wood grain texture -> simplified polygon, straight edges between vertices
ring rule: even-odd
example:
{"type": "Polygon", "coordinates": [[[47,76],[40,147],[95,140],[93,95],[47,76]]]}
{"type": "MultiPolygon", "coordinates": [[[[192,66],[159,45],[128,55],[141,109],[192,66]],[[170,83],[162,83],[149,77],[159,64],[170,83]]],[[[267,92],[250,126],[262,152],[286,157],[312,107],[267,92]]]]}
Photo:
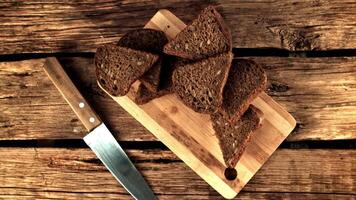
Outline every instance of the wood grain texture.
{"type": "MultiPolygon", "coordinates": [[[[36,190],[36,193],[27,191],[26,189],[17,189],[7,189],[5,194],[0,194],[0,198],[15,200],[16,199],[63,199],[70,200],[87,199],[104,200],[111,199],[128,200],[132,200],[131,196],[126,194],[120,193],[110,192],[112,193],[104,192],[94,192],[86,191],[74,193],[62,191],[58,192],[41,190],[36,190]]],[[[261,193],[241,192],[236,199],[243,200],[269,200],[273,199],[294,200],[321,200],[354,200],[354,195],[346,194],[312,194],[290,193],[261,193]]],[[[160,200],[192,200],[190,199],[199,200],[223,200],[222,197],[215,194],[209,194],[209,196],[199,195],[192,195],[194,194],[186,195],[162,195],[160,194],[155,196],[160,200]]]]}
{"type": "Polygon", "coordinates": [[[62,0],[58,1],[50,0],[46,1],[0,1],[0,37],[1,41],[0,54],[46,52],[94,52],[98,45],[118,40],[127,31],[142,27],[160,9],[166,8],[170,10],[185,22],[190,22],[202,8],[211,3],[219,5],[219,10],[222,14],[231,28],[233,37],[233,46],[239,48],[278,48],[292,50],[319,50],[356,48],[356,3],[351,0],[341,0],[336,3],[326,0],[287,1],[282,0],[272,1],[246,1],[240,0],[236,1],[228,0],[207,1],[149,0],[123,1],[104,0],[99,2],[94,0],[66,1],[62,0]]]}
{"type": "MultiPolygon", "coordinates": [[[[352,57],[346,58],[289,58],[267,57],[253,57],[253,59],[262,65],[268,74],[269,84],[269,94],[287,109],[296,118],[298,123],[297,127],[287,140],[289,141],[314,140],[356,139],[356,71],[356,58],[352,57]]],[[[0,63],[0,125],[2,132],[1,140],[24,139],[30,139],[81,138],[86,132],[84,127],[47,77],[42,69],[43,59],[15,62],[6,62],[0,63]],[[58,118],[64,120],[59,123],[58,118]]],[[[61,58],[61,63],[75,84],[100,116],[121,141],[148,141],[157,139],[97,87],[95,80],[94,67],[90,58],[61,58]]]]}
{"type": "MultiPolygon", "coordinates": [[[[0,198],[17,199],[21,198],[64,199],[132,199],[127,194],[89,149],[38,148],[0,148],[0,187],[0,198]]],[[[236,199],[353,199],[355,194],[356,150],[291,150],[286,149],[277,151],[246,186],[236,199]]],[[[168,151],[156,150],[128,150],[127,152],[160,199],[221,199],[221,197],[172,153],[168,151]]]]}
{"type": "Polygon", "coordinates": [[[356,58],[352,57],[338,58],[287,58],[265,57],[253,58],[253,60],[260,63],[267,72],[269,83],[268,93],[278,102],[285,106],[288,110],[298,120],[298,125],[293,134],[289,136],[289,141],[305,140],[306,139],[321,140],[325,138],[340,139],[351,138],[356,139],[356,58]]]}

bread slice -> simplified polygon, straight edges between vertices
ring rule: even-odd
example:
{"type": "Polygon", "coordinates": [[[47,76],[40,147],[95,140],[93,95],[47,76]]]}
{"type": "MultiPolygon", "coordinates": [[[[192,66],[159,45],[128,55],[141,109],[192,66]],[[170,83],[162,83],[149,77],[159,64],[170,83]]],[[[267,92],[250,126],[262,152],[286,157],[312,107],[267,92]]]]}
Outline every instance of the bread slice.
{"type": "MultiPolygon", "coordinates": [[[[168,40],[164,32],[158,30],[150,29],[138,29],[129,32],[119,39],[118,45],[124,47],[147,52],[159,55],[162,54],[164,45],[168,42],[168,40]]],[[[162,66],[161,58],[159,61],[140,78],[140,80],[147,88],[153,92],[157,92],[159,86],[161,74],[162,66]]]]}
{"type": "Polygon", "coordinates": [[[164,55],[162,61],[163,59],[162,64],[165,67],[162,67],[161,75],[160,80],[159,90],[170,90],[172,93],[173,91],[173,73],[177,67],[182,66],[182,65],[187,63],[187,62],[174,56],[164,55]]]}
{"type": "Polygon", "coordinates": [[[223,104],[219,110],[225,117],[229,122],[234,122],[240,119],[243,114],[248,108],[251,103],[262,91],[266,89],[267,82],[267,78],[266,74],[263,69],[252,60],[240,59],[234,59],[232,63],[227,82],[226,83],[223,94],[223,104]]]}
{"type": "Polygon", "coordinates": [[[173,93],[173,87],[172,76],[173,72],[177,67],[181,66],[185,63],[187,63],[187,62],[181,59],[177,59],[177,57],[169,56],[164,56],[163,59],[163,63],[161,64],[166,65],[161,69],[165,69],[161,72],[160,84],[158,88],[157,92],[153,92],[146,87],[145,84],[140,84],[138,89],[135,95],[135,100],[134,98],[135,103],[139,105],[147,103],[152,100],[160,97],[167,94],[173,93]]]}
{"type": "Polygon", "coordinates": [[[173,55],[187,59],[193,60],[197,60],[205,58],[226,52],[231,51],[232,47],[232,41],[230,32],[221,15],[217,12],[213,6],[207,6],[199,15],[197,19],[193,20],[191,24],[181,31],[175,38],[175,39],[166,44],[163,51],[167,54],[173,55]]]}
{"type": "Polygon", "coordinates": [[[158,98],[164,95],[171,93],[170,90],[166,90],[164,89],[157,92],[153,92],[148,89],[145,85],[141,83],[135,95],[134,102],[139,105],[141,105],[147,103],[152,100],[156,98],[158,98]]]}
{"type": "Polygon", "coordinates": [[[124,47],[120,47],[114,44],[107,44],[97,49],[94,60],[96,68],[96,75],[98,80],[103,88],[113,96],[122,96],[127,94],[133,82],[137,80],[140,77],[149,69],[154,65],[158,58],[158,56],[150,53],[129,49],[124,47]]]}
{"type": "Polygon", "coordinates": [[[176,67],[176,57],[166,55],[162,55],[160,59],[156,62],[159,64],[156,64],[143,75],[140,79],[141,82],[145,85],[147,89],[154,93],[158,93],[162,90],[171,90],[172,88],[172,76],[173,72],[176,67]]]}
{"type": "Polygon", "coordinates": [[[221,113],[216,113],[211,116],[215,133],[218,139],[225,163],[227,167],[234,168],[239,160],[250,140],[252,133],[259,127],[262,120],[262,113],[256,107],[250,106],[249,108],[237,122],[231,123],[226,120],[221,113]]]}
{"type": "Polygon", "coordinates": [[[226,82],[230,67],[233,55],[229,51],[229,53],[222,54],[179,67],[174,71],[173,76],[174,91],[182,100],[186,105],[194,110],[194,111],[202,113],[208,113],[210,114],[216,112],[222,103],[222,94],[224,86],[226,82]]]}
{"type": "Polygon", "coordinates": [[[127,33],[122,37],[120,39],[117,44],[120,46],[142,51],[149,52],[155,54],[161,54],[163,50],[164,45],[168,42],[168,40],[164,32],[158,30],[145,28],[146,29],[138,29],[131,31],[127,33]]]}
{"type": "Polygon", "coordinates": [[[162,68],[164,67],[162,64],[162,58],[159,58],[159,59],[154,66],[150,69],[139,79],[146,87],[146,88],[152,92],[158,92],[161,79],[162,68]]]}

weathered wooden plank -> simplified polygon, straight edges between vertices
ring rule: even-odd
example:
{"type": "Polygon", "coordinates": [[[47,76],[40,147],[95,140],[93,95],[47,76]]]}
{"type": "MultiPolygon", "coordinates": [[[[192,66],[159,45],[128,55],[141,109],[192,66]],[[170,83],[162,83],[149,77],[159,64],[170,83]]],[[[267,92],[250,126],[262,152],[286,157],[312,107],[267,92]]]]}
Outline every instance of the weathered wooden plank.
{"type": "MultiPolygon", "coordinates": [[[[130,200],[134,199],[129,194],[110,192],[112,193],[104,192],[92,192],[86,191],[73,193],[69,192],[61,192],[48,191],[44,189],[42,190],[29,191],[28,189],[9,188],[4,192],[0,189],[1,192],[0,197],[1,198],[14,200],[19,199],[64,199],[69,200],[86,199],[105,200],[109,199],[130,200]]],[[[273,199],[294,200],[301,200],[299,199],[308,200],[354,200],[356,195],[348,194],[322,194],[316,193],[312,194],[294,193],[264,193],[246,192],[242,192],[234,199],[245,200],[269,200],[273,199]]],[[[183,194],[172,195],[170,194],[159,194],[155,196],[160,200],[192,200],[190,199],[199,200],[223,200],[225,199],[216,194],[200,195],[201,194],[196,195],[190,194],[189,195],[183,194]]]]}
{"type": "Polygon", "coordinates": [[[46,52],[93,52],[98,45],[118,40],[124,33],[130,30],[143,27],[146,22],[160,9],[165,8],[172,11],[186,22],[191,21],[201,9],[210,3],[218,4],[222,14],[231,28],[233,39],[233,46],[240,48],[263,48],[268,47],[292,50],[319,50],[356,48],[356,25],[355,2],[351,0],[341,0],[336,3],[326,0],[286,1],[282,0],[272,1],[245,1],[241,0],[235,1],[228,0],[206,1],[202,0],[196,1],[186,1],[168,0],[164,1],[154,0],[120,1],[107,0],[101,1],[90,0],[72,1],[50,1],[0,1],[0,37],[1,41],[0,54],[46,52]]]}
{"type": "Polygon", "coordinates": [[[265,57],[252,58],[262,65],[267,72],[270,86],[268,94],[272,96],[275,100],[285,106],[288,110],[296,119],[298,123],[297,127],[287,140],[294,141],[308,139],[320,140],[328,138],[335,139],[356,138],[356,58],[287,58],[265,57]]]}
{"type": "MultiPolygon", "coordinates": [[[[254,57],[253,59],[260,63],[267,71],[270,85],[268,93],[291,112],[299,123],[293,134],[288,139],[289,141],[310,140],[356,139],[356,58],[352,57],[346,58],[289,58],[267,57],[254,57]]],[[[17,62],[10,62],[0,63],[0,124],[2,140],[13,139],[44,139],[67,138],[79,138],[85,134],[85,130],[73,112],[47,77],[41,67],[43,59],[17,62]]],[[[67,58],[59,60],[82,93],[89,101],[101,117],[121,141],[140,140],[157,140],[150,133],[105,94],[101,90],[96,84],[92,60],[88,58],[67,58]]]]}
{"type": "MultiPolygon", "coordinates": [[[[129,199],[124,190],[98,161],[93,153],[89,149],[27,148],[0,148],[0,186],[0,197],[15,198],[23,197],[72,199],[83,198],[116,198],[129,199]]],[[[285,149],[277,151],[246,186],[237,198],[244,199],[267,199],[271,198],[292,199],[304,198],[309,199],[323,198],[328,199],[346,199],[356,194],[354,189],[356,173],[356,150],[291,150],[285,149]]],[[[183,195],[187,199],[208,199],[213,197],[220,198],[218,194],[183,163],[177,159],[175,155],[169,151],[155,150],[131,150],[127,152],[153,189],[155,193],[163,199],[173,199],[183,195]]]]}

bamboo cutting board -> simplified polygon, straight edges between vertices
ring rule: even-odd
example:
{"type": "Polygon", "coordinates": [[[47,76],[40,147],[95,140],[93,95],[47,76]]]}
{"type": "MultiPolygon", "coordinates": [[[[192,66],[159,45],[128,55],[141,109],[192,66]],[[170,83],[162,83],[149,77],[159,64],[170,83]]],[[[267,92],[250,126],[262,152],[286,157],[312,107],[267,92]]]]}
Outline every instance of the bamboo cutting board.
{"type": "MultiPolygon", "coordinates": [[[[236,179],[231,181],[225,178],[224,173],[226,169],[218,142],[213,130],[209,115],[196,113],[186,106],[173,94],[168,95],[155,99],[144,105],[136,105],[132,100],[134,93],[137,89],[139,82],[136,82],[132,87],[128,95],[121,97],[112,97],[115,101],[129,113],[162,142],[203,179],[223,196],[228,199],[235,197],[238,193],[266,161],[293,129],[296,123],[295,119],[268,95],[263,93],[251,103],[264,112],[264,119],[261,126],[253,135],[250,143],[247,147],[236,167],[238,174],[236,179]]],[[[171,39],[186,26],[183,22],[167,10],[161,10],[146,24],[145,28],[151,28],[161,30],[171,39]]]]}

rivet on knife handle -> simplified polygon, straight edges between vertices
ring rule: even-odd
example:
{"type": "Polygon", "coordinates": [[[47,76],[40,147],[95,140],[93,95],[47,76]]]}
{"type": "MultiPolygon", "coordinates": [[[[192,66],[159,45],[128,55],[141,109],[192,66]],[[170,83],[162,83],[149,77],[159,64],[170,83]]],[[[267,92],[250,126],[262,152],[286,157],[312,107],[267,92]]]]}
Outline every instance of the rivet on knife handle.
{"type": "Polygon", "coordinates": [[[85,100],[67,75],[62,67],[58,61],[55,57],[51,57],[46,59],[44,66],[45,71],[51,80],[71,107],[83,124],[88,131],[92,130],[96,127],[101,124],[101,120],[85,100]]]}

